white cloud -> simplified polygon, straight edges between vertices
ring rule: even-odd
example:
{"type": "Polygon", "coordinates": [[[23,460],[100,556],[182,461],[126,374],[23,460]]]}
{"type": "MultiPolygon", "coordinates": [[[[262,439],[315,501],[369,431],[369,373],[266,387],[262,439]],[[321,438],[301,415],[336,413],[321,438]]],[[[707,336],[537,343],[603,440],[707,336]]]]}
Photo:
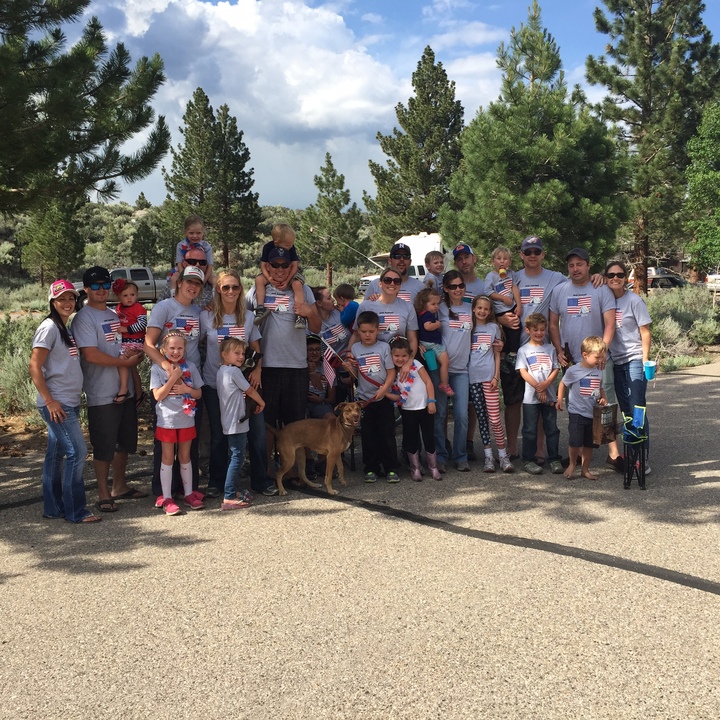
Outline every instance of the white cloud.
{"type": "Polygon", "coordinates": [[[381,15],[374,13],[367,13],[362,15],[361,19],[365,22],[373,24],[379,24],[383,22],[383,19],[381,15]]]}
{"type": "Polygon", "coordinates": [[[437,51],[460,46],[475,47],[492,43],[496,45],[509,37],[509,33],[503,29],[494,27],[482,22],[458,22],[454,21],[450,23],[444,23],[443,27],[449,28],[444,32],[432,37],[429,44],[437,51]]]}
{"type": "Polygon", "coordinates": [[[465,9],[471,7],[471,3],[467,0],[433,0],[431,5],[422,6],[422,15],[427,19],[434,20],[452,13],[459,9],[465,9]]]}
{"type": "Polygon", "coordinates": [[[471,55],[448,62],[445,66],[449,79],[456,81],[456,96],[462,103],[465,110],[465,123],[469,122],[481,106],[486,107],[489,102],[497,100],[500,91],[501,81],[501,73],[496,64],[496,54],[488,52],[471,55]]]}

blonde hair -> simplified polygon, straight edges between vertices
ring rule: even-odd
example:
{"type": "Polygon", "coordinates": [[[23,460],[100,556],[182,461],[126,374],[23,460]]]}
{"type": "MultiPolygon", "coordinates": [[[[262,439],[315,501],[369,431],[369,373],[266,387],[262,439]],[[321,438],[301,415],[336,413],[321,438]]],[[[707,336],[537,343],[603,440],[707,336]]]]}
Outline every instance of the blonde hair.
{"type": "Polygon", "coordinates": [[[581,353],[585,354],[598,353],[603,353],[607,351],[607,345],[600,336],[588,336],[582,341],[581,348],[581,353]]]}
{"type": "Polygon", "coordinates": [[[221,357],[233,350],[238,349],[247,350],[247,343],[238,337],[228,336],[222,342],[220,346],[220,353],[221,357]]]}
{"type": "Polygon", "coordinates": [[[201,216],[196,214],[192,214],[185,219],[184,224],[184,231],[186,232],[194,225],[199,224],[203,229],[203,234],[205,233],[206,229],[204,220],[201,216]]]}
{"type": "Polygon", "coordinates": [[[512,257],[510,251],[507,247],[501,246],[497,246],[493,251],[491,257],[492,260],[495,260],[497,256],[503,255],[507,255],[508,257],[512,257]]]}
{"type": "Polygon", "coordinates": [[[186,335],[182,330],[176,329],[172,329],[167,332],[163,338],[161,342],[161,348],[165,349],[169,340],[169,339],[177,337],[181,338],[183,342],[185,347],[187,347],[187,339],[186,335]]]}
{"type": "Polygon", "coordinates": [[[292,244],[295,240],[295,231],[291,226],[285,223],[280,223],[273,226],[271,232],[271,237],[276,244],[281,241],[287,238],[292,238],[292,244]]]}
{"type": "Polygon", "coordinates": [[[217,272],[217,279],[213,301],[213,315],[212,326],[216,329],[223,327],[224,317],[224,312],[222,300],[220,293],[221,280],[225,277],[232,277],[236,279],[240,285],[240,289],[236,302],[234,313],[237,327],[241,327],[245,326],[246,308],[242,282],[238,272],[233,269],[222,269],[217,272]]]}

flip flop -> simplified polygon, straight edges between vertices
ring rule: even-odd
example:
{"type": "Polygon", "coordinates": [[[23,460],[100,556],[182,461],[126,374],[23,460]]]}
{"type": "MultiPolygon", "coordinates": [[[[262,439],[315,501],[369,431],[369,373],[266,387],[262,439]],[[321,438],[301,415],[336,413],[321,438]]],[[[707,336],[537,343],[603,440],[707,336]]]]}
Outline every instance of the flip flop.
{"type": "Polygon", "coordinates": [[[137,410],[147,398],[147,394],[145,392],[141,392],[143,393],[137,398],[135,404],[137,410]]]}
{"type": "Polygon", "coordinates": [[[113,499],[102,499],[95,504],[100,512],[109,513],[118,512],[118,506],[114,503],[113,499]]]}
{"type": "Polygon", "coordinates": [[[129,393],[125,392],[127,393],[117,393],[112,401],[117,404],[123,404],[128,397],[129,397],[129,393]]]}
{"type": "Polygon", "coordinates": [[[81,523],[94,523],[99,522],[103,519],[101,517],[91,514],[89,515],[84,517],[80,522],[81,523]]]}
{"type": "Polygon", "coordinates": [[[112,496],[112,500],[129,500],[140,499],[148,497],[148,493],[132,488],[119,495],[112,496]]]}

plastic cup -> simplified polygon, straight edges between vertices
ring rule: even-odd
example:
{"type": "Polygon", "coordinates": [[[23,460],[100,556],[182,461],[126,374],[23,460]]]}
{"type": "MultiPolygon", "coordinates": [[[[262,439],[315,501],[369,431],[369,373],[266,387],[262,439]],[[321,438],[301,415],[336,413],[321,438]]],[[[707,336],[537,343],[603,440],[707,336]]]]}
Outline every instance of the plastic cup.
{"type": "Polygon", "coordinates": [[[656,370],[656,365],[657,365],[655,361],[647,361],[643,363],[644,367],[644,373],[647,380],[651,380],[655,378],[656,370]]]}
{"type": "Polygon", "coordinates": [[[427,349],[424,354],[424,359],[428,369],[431,370],[437,370],[438,367],[436,355],[433,349],[427,349]]]}

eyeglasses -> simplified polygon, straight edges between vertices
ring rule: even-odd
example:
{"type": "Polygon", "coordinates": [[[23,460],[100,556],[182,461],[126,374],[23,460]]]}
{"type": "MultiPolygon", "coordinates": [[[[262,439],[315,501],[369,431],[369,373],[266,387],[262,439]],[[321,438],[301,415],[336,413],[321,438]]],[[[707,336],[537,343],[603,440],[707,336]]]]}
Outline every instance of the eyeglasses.
{"type": "Polygon", "coordinates": [[[393,278],[389,277],[385,276],[387,277],[382,278],[382,283],[386,285],[393,285],[400,286],[402,282],[402,278],[393,278]]]}
{"type": "Polygon", "coordinates": [[[522,251],[523,255],[528,256],[539,256],[541,255],[543,251],[539,249],[535,248],[536,249],[527,249],[522,251]]]}
{"type": "Polygon", "coordinates": [[[93,291],[97,291],[101,289],[106,290],[110,290],[112,285],[110,281],[104,282],[96,282],[90,283],[88,287],[93,291]]]}
{"type": "Polygon", "coordinates": [[[392,259],[403,259],[408,260],[412,257],[408,254],[403,253],[399,254],[394,254],[390,255],[391,260],[392,259]]]}
{"type": "Polygon", "coordinates": [[[221,289],[222,292],[235,292],[240,290],[240,286],[238,285],[222,285],[220,289],[221,289]]]}
{"type": "Polygon", "coordinates": [[[195,265],[206,266],[207,264],[207,260],[205,259],[185,258],[185,262],[190,265],[195,266],[195,265]]]}
{"type": "Polygon", "coordinates": [[[276,263],[270,262],[270,266],[275,269],[285,269],[289,268],[289,264],[285,263],[276,263]]]}
{"type": "Polygon", "coordinates": [[[466,285],[465,283],[461,282],[462,283],[450,284],[444,286],[449,290],[465,289],[466,285]]]}
{"type": "Polygon", "coordinates": [[[617,278],[621,279],[626,277],[626,273],[624,272],[609,272],[607,273],[606,274],[606,278],[610,279],[617,278]]]}

